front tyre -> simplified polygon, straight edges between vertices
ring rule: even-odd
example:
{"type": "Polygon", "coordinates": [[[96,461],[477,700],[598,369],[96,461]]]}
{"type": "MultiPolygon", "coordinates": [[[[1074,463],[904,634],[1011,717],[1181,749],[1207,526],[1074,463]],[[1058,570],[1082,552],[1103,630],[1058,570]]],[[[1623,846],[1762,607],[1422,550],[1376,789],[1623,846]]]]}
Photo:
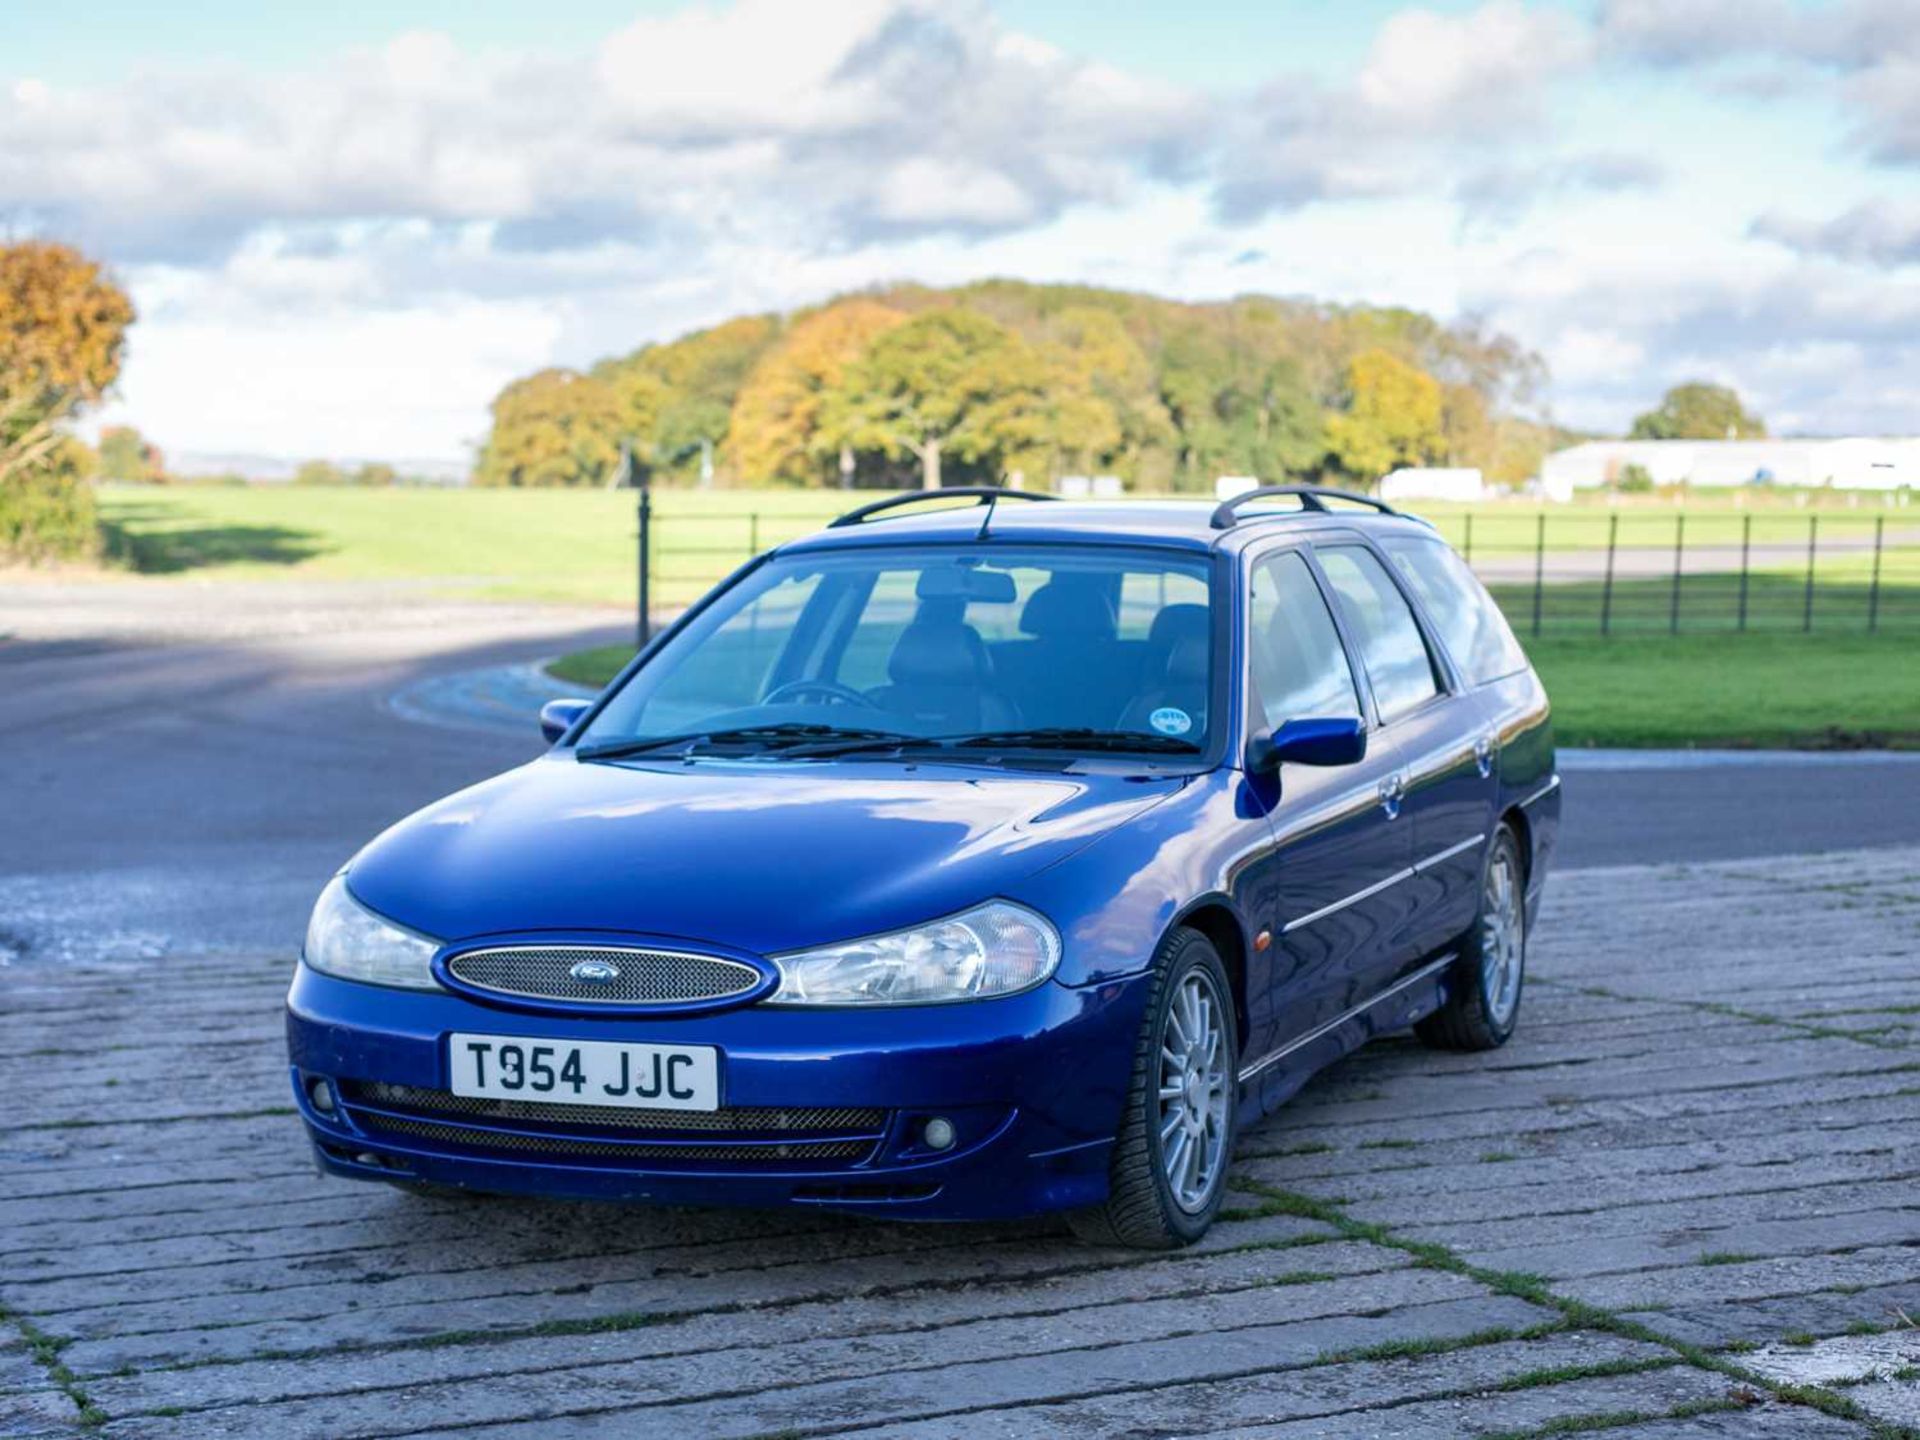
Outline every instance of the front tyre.
{"type": "Polygon", "coordinates": [[[1417,1037],[1433,1048],[1467,1051],[1489,1050],[1505,1044],[1516,1027],[1524,981],[1527,934],[1524,869],[1519,842],[1512,828],[1502,823],[1489,849],[1484,867],[1479,911],[1450,979],[1448,1003],[1415,1025],[1417,1037]]]}
{"type": "Polygon", "coordinates": [[[1134,1059],[1129,1093],[1111,1161],[1109,1197],[1103,1204],[1070,1217],[1075,1234],[1088,1243],[1166,1250],[1194,1242],[1206,1232],[1220,1209],[1233,1150],[1237,1089],[1237,1023],[1229,981],[1215,946],[1198,932],[1180,928],[1171,933],[1156,958],[1155,979],[1134,1059]]]}

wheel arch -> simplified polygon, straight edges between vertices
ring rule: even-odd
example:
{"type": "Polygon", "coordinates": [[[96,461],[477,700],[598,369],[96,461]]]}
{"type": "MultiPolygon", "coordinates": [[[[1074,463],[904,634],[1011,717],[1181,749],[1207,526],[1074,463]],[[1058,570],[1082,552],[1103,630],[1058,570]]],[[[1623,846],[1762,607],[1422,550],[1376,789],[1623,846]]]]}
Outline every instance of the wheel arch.
{"type": "Polygon", "coordinates": [[[1167,935],[1180,928],[1192,929],[1206,938],[1219,954],[1231,987],[1236,1019],[1236,1041],[1244,1048],[1248,1032],[1247,972],[1250,947],[1245,922],[1238,910],[1225,895],[1215,894],[1201,897],[1180,912],[1167,928],[1167,935]]]}

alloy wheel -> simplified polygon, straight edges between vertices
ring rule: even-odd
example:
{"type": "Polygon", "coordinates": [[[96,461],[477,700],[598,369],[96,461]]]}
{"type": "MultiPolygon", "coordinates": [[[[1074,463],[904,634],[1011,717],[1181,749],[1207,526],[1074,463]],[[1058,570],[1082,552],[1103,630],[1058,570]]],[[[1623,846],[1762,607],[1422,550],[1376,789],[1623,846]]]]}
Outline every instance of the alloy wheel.
{"type": "Polygon", "coordinates": [[[1497,846],[1488,868],[1481,918],[1480,948],[1483,991],[1488,1016],[1497,1027],[1505,1028],[1511,1021],[1518,1003],[1524,964],[1525,942],[1525,916],[1516,858],[1509,846],[1497,846]]]}
{"type": "Polygon", "coordinates": [[[1222,1028],[1225,1010],[1211,975],[1196,969],[1183,977],[1167,1009],[1161,1033],[1158,1126],[1162,1166],[1173,1200],[1189,1215],[1205,1209],[1225,1167],[1232,1085],[1227,1071],[1229,1050],[1222,1028]]]}

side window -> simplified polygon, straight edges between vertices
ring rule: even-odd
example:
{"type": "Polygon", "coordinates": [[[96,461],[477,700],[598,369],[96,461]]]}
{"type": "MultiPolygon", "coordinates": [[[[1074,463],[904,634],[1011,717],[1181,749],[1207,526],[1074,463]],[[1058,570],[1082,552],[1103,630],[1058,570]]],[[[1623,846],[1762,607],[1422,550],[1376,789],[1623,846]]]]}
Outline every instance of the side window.
{"type": "Polygon", "coordinates": [[[1316,553],[1339,599],[1342,611],[1356,637],[1383,723],[1413,710],[1440,691],[1432,660],[1410,605],[1374,553],[1358,545],[1316,547],[1316,553]]]}
{"type": "Polygon", "coordinates": [[[1480,685],[1526,668],[1527,658],[1494,601],[1464,562],[1442,540],[1411,537],[1391,537],[1383,542],[1394,563],[1421,599],[1450,654],[1471,683],[1480,685]]]}
{"type": "Polygon", "coordinates": [[[1249,617],[1248,649],[1255,699],[1269,728],[1276,728],[1290,719],[1360,717],[1361,713],[1351,670],[1327,605],[1306,561],[1298,552],[1284,551],[1257,562],[1252,571],[1249,617]]]}

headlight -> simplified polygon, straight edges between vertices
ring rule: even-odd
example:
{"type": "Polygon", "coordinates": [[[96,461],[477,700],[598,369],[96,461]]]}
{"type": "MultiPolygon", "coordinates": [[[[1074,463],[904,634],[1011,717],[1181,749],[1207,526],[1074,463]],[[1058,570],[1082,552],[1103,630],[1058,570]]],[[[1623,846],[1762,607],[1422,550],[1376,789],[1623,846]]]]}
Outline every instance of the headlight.
{"type": "Polygon", "coordinates": [[[319,896],[309,921],[303,953],[306,963],[317,971],[345,979],[383,985],[425,989],[439,988],[429,968],[438,943],[391,925],[360,906],[348,893],[342,876],[336,875],[319,896]]]}
{"type": "Polygon", "coordinates": [[[1006,901],[993,901],[952,917],[894,933],[773,957],[783,979],[767,1003],[778,1005],[906,1005],[938,1003],[1010,995],[1040,984],[1054,972],[1060,957],[1060,938],[1054,927],[1037,913],[1006,901]]]}

